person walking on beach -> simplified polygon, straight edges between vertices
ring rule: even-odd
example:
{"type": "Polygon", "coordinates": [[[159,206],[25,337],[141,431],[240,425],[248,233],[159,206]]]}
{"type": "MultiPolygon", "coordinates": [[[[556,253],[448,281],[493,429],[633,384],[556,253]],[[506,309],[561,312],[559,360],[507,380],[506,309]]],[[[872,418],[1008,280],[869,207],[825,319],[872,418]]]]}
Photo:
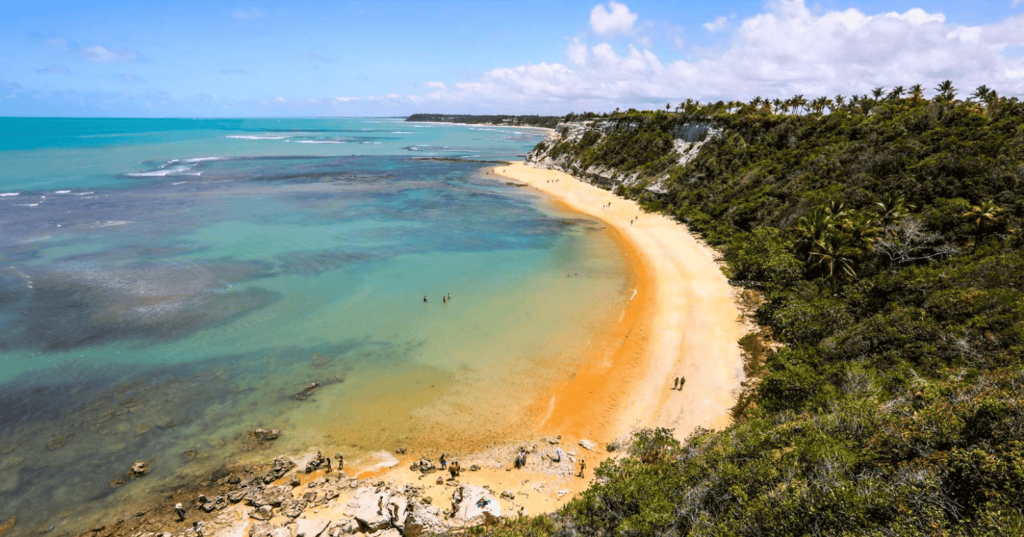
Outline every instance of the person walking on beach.
{"type": "Polygon", "coordinates": [[[447,465],[446,454],[442,453],[439,459],[441,469],[446,469],[447,465]]]}
{"type": "Polygon", "coordinates": [[[184,521],[186,517],[186,512],[181,503],[176,503],[174,507],[175,514],[177,515],[179,521],[184,521]]]}
{"type": "Polygon", "coordinates": [[[584,471],[586,467],[585,459],[581,457],[579,464],[579,470],[578,477],[580,478],[584,478],[584,471]]]}
{"type": "Polygon", "coordinates": [[[342,471],[344,466],[344,458],[342,454],[339,453],[335,455],[336,460],[337,459],[338,463],[337,463],[339,472],[340,471],[342,471]]]}
{"type": "Polygon", "coordinates": [[[448,470],[450,474],[450,480],[455,480],[459,476],[460,472],[460,468],[458,462],[454,461],[450,466],[448,470]]]}
{"type": "Polygon", "coordinates": [[[679,377],[676,377],[674,381],[674,385],[672,389],[673,390],[677,390],[679,386],[679,377]]]}
{"type": "Polygon", "coordinates": [[[424,303],[427,303],[428,301],[427,297],[428,296],[424,295],[423,300],[424,303]]]}
{"type": "Polygon", "coordinates": [[[328,474],[332,473],[332,464],[331,459],[328,457],[323,459],[326,465],[326,468],[325,473],[328,474]]]}

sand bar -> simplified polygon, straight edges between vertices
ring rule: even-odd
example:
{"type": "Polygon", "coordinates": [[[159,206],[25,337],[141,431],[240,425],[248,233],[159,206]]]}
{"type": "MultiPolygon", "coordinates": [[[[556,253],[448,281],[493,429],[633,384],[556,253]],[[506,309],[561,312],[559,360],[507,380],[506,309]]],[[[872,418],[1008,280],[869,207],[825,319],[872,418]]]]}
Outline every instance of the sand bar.
{"type": "MultiPolygon", "coordinates": [[[[616,230],[628,246],[626,255],[637,255],[641,264],[637,289],[640,312],[624,312],[622,322],[632,342],[623,342],[627,358],[604,368],[599,362],[592,365],[602,384],[594,388],[586,384],[594,379],[574,378],[550,401],[552,416],[582,416],[606,422],[597,441],[606,441],[638,427],[666,427],[674,429],[677,437],[683,439],[698,427],[721,429],[730,423],[730,412],[743,380],[743,363],[738,341],[744,331],[740,312],[734,301],[734,291],[715,262],[715,252],[692,236],[685,226],[662,215],[644,213],[638,205],[559,171],[539,169],[520,162],[494,168],[496,175],[534,187],[573,210],[593,216],[616,230]],[[685,377],[683,390],[672,390],[675,377],[685,377]]],[[[572,423],[571,419],[562,419],[563,425],[572,423]]]]}

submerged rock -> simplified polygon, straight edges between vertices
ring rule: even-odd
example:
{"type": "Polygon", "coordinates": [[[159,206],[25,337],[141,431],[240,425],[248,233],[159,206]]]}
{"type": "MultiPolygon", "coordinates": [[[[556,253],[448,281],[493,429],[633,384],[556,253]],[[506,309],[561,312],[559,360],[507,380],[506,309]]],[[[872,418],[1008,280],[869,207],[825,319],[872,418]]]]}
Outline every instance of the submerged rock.
{"type": "Polygon", "coordinates": [[[251,437],[258,442],[265,443],[275,440],[279,437],[281,431],[274,429],[257,428],[250,433],[251,437]]]}
{"type": "Polygon", "coordinates": [[[131,468],[130,473],[135,477],[142,477],[150,472],[150,467],[148,463],[140,460],[135,462],[131,468]]]}

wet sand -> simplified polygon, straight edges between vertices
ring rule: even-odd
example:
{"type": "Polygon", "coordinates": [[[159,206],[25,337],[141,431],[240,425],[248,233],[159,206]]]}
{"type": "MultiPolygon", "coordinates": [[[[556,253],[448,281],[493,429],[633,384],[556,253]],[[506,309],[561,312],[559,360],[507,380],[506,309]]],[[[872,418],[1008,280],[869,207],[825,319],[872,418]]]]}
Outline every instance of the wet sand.
{"type": "Polygon", "coordinates": [[[560,171],[538,169],[521,162],[497,167],[492,172],[501,177],[529,185],[569,208],[597,218],[618,232],[636,275],[636,295],[623,313],[618,327],[611,327],[622,343],[614,352],[598,352],[587,360],[582,372],[536,404],[549,406],[549,416],[540,429],[545,432],[589,437],[603,443],[639,427],[664,427],[674,429],[676,437],[682,440],[698,427],[718,429],[730,424],[730,412],[744,380],[742,358],[738,342],[744,331],[741,314],[734,300],[734,292],[716,263],[714,251],[697,240],[683,225],[662,215],[644,213],[635,202],[621,198],[560,171]],[[683,390],[673,390],[675,377],[686,378],[683,390]]]}

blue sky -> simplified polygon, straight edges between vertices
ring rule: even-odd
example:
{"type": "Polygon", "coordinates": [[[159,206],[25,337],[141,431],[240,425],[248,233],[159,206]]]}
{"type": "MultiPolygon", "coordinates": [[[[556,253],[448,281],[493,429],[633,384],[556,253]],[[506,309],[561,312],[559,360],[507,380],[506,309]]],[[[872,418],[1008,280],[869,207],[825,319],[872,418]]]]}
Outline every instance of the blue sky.
{"type": "Polygon", "coordinates": [[[922,83],[930,87],[947,77],[965,89],[984,83],[1007,95],[1024,95],[1024,0],[894,1],[787,0],[570,2],[543,1],[211,2],[55,2],[43,0],[6,5],[0,21],[0,115],[131,116],[234,116],[401,115],[417,111],[543,113],[658,106],[691,97],[703,100],[867,92],[872,87],[922,83]]]}

